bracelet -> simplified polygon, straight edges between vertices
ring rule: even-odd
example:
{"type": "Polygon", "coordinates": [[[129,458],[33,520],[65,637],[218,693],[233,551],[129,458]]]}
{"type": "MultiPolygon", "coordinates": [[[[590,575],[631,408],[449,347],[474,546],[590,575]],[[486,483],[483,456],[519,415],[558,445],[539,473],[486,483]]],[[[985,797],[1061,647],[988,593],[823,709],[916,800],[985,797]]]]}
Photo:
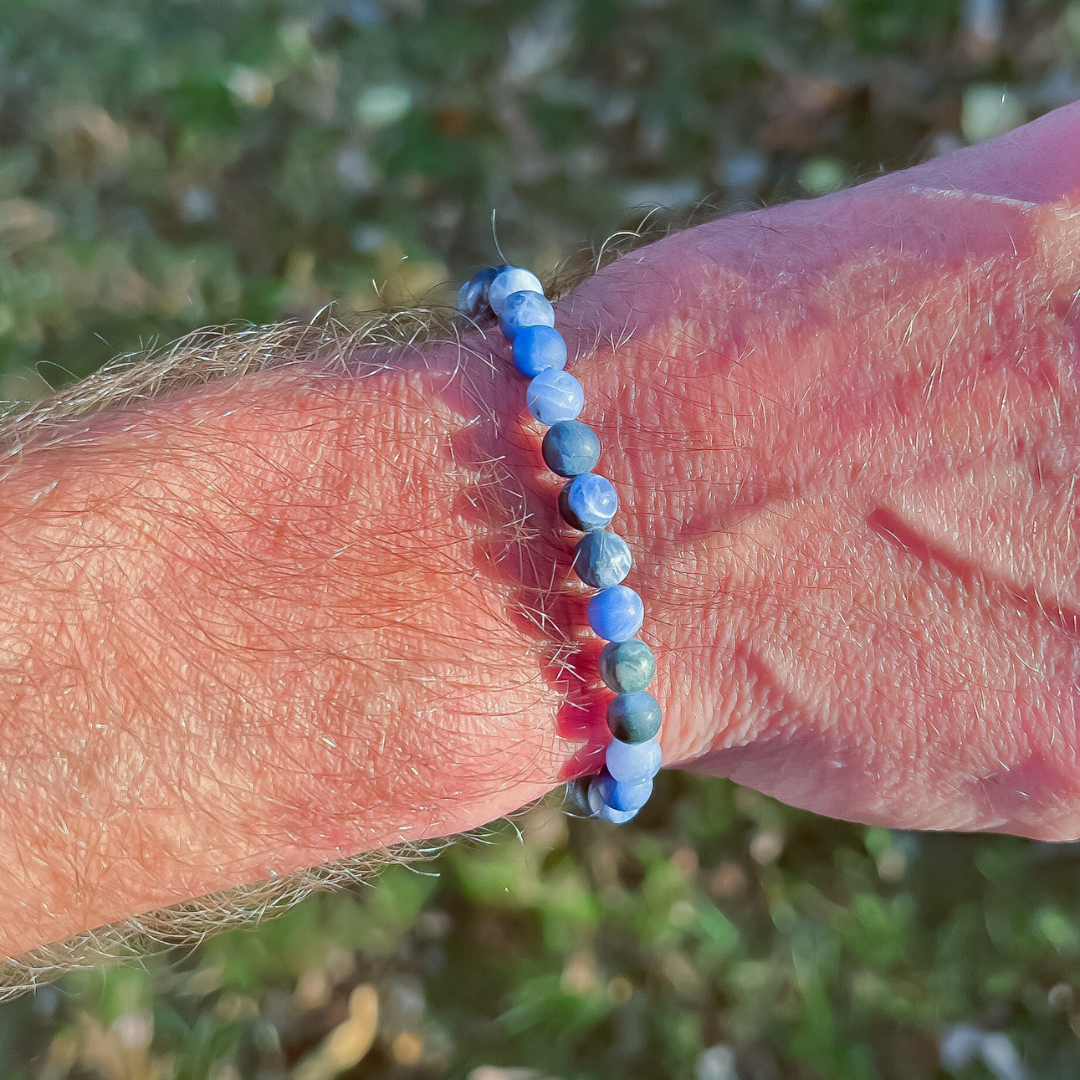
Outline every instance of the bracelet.
{"type": "Polygon", "coordinates": [[[607,705],[607,722],[612,738],[606,749],[605,766],[598,775],[573,783],[571,796],[587,813],[618,824],[630,820],[648,799],[663,759],[657,738],[662,712],[656,698],[645,690],[657,671],[651,647],[636,637],[645,617],[641,596],[622,583],[633,565],[630,550],[623,537],[607,529],[619,506],[616,490],[608,479],[592,471],[599,462],[601,447],[597,433],[577,419],[584,406],[583,387],[565,368],[568,347],[555,326],[554,311],[537,276],[522,268],[502,266],[483,270],[460,288],[457,309],[475,321],[490,312],[498,319],[500,330],[511,346],[514,367],[530,379],[525,395],[529,413],[548,429],[542,443],[543,459],[553,473],[568,479],[558,497],[559,514],[568,525],[584,534],[575,547],[573,569],[584,584],[598,590],[588,603],[588,622],[595,635],[607,641],[599,657],[599,677],[616,694],[607,705]]]}

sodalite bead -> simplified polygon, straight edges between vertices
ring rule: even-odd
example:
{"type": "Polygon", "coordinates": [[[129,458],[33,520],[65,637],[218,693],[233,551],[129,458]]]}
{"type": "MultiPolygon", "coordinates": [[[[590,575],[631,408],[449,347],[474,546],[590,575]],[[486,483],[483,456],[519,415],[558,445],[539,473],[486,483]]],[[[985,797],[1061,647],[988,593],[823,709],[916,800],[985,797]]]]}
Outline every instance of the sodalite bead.
{"type": "Polygon", "coordinates": [[[483,269],[460,288],[457,298],[457,307],[459,311],[468,316],[473,317],[481,313],[488,305],[488,291],[491,284],[504,267],[483,269]]]}
{"type": "Polygon", "coordinates": [[[629,547],[621,536],[605,530],[595,530],[587,533],[576,547],[573,562],[573,567],[579,578],[587,585],[594,588],[607,589],[619,584],[625,579],[632,566],[632,557],[629,547]]]}
{"type": "Polygon", "coordinates": [[[606,749],[606,766],[608,773],[620,782],[631,785],[642,783],[656,775],[662,765],[662,752],[657,739],[653,738],[640,743],[627,743],[614,738],[606,749]]]}
{"type": "Polygon", "coordinates": [[[598,663],[599,672],[606,685],[617,693],[633,693],[645,689],[655,676],[656,667],[654,655],[647,644],[636,638],[619,642],[609,642],[601,652],[598,663]]]}
{"type": "Polygon", "coordinates": [[[616,824],[621,824],[633,818],[638,811],[619,811],[605,803],[600,790],[599,777],[594,777],[588,786],[588,803],[591,813],[595,816],[616,824]]]}
{"type": "Polygon", "coordinates": [[[588,776],[569,781],[565,787],[565,802],[568,808],[572,811],[588,815],[592,813],[588,798],[588,790],[591,780],[588,776]]]}
{"type": "Polygon", "coordinates": [[[643,624],[644,608],[642,600],[634,590],[624,585],[615,585],[596,594],[588,604],[587,615],[590,626],[598,636],[610,641],[621,642],[635,636],[643,624]]]}
{"type": "Polygon", "coordinates": [[[618,509],[618,498],[614,487],[608,479],[591,472],[577,476],[561,490],[559,498],[559,510],[565,521],[573,527],[585,532],[605,528],[611,521],[618,509]]]}
{"type": "Polygon", "coordinates": [[[518,371],[527,376],[532,377],[545,370],[564,368],[567,360],[567,346],[561,334],[552,327],[543,325],[537,326],[523,326],[518,329],[513,339],[512,350],[513,361],[518,371]]]}
{"type": "Polygon", "coordinates": [[[504,303],[499,325],[504,336],[512,342],[521,328],[541,325],[554,328],[555,316],[551,303],[541,294],[529,291],[523,291],[509,295],[504,303]]]}
{"type": "Polygon", "coordinates": [[[617,811],[637,811],[647,802],[653,788],[653,782],[651,777],[634,784],[618,781],[606,771],[597,776],[597,786],[599,795],[606,805],[617,811]]]}
{"type": "Polygon", "coordinates": [[[554,424],[545,435],[542,444],[542,452],[545,463],[556,474],[565,477],[571,477],[591,471],[599,461],[601,448],[599,438],[593,430],[583,423],[575,420],[554,424]]]}
{"type": "Polygon", "coordinates": [[[659,704],[653,696],[644,690],[631,694],[619,694],[609,702],[607,710],[607,721],[609,729],[615,738],[628,743],[641,743],[653,738],[660,728],[662,716],[659,704]]]}
{"type": "Polygon", "coordinates": [[[501,316],[506,299],[513,293],[528,291],[543,294],[543,286],[537,277],[529,271],[522,268],[507,267],[495,276],[488,290],[488,303],[497,316],[501,316]]]}
{"type": "Polygon", "coordinates": [[[640,743],[652,739],[658,731],[662,720],[659,704],[653,696],[644,690],[631,694],[619,694],[609,702],[607,710],[607,720],[609,729],[615,738],[628,743],[640,743]]]}
{"type": "Polygon", "coordinates": [[[580,383],[567,371],[556,369],[547,369],[532,378],[526,391],[526,404],[531,415],[543,424],[550,426],[560,422],[576,419],[584,405],[584,392],[580,383]]]}

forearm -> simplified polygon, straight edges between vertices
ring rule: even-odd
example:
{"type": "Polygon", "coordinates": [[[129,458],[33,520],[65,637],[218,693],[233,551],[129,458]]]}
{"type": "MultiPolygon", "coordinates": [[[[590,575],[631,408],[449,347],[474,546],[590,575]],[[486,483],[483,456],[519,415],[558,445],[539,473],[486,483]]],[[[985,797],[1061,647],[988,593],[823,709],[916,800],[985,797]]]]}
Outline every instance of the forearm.
{"type": "Polygon", "coordinates": [[[466,446],[484,401],[462,395],[454,408],[443,391],[448,376],[429,352],[429,369],[374,371],[359,377],[300,369],[251,375],[73,426],[48,447],[12,457],[2,486],[3,594],[4,804],[0,950],[10,953],[133,913],[400,841],[443,835],[490,820],[537,796],[556,782],[574,747],[555,738],[562,691],[544,660],[547,637],[526,616],[537,598],[514,570],[511,495],[466,446]]]}

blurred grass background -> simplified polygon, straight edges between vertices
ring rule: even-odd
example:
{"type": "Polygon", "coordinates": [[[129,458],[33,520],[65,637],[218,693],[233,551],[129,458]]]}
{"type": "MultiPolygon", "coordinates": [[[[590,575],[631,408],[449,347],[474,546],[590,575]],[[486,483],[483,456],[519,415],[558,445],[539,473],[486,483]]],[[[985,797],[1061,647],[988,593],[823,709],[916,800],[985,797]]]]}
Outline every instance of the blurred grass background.
{"type": "MultiPolygon", "coordinates": [[[[1080,4],[1031,0],[7,0],[0,7],[0,399],[32,399],[110,359],[211,322],[307,317],[334,300],[339,314],[435,295],[494,257],[492,209],[507,258],[546,271],[565,253],[640,221],[650,208],[707,202],[721,212],[825,192],[995,134],[1080,96],[1080,4]]],[[[279,920],[135,965],[79,974],[0,1007],[0,1076],[49,1080],[221,1080],[359,1078],[809,1080],[1080,1077],[1080,849],[1001,838],[897,834],[819,819],[721,782],[667,774],[639,820],[618,830],[542,808],[414,869],[393,867],[372,887],[312,898],[279,920]]]]}

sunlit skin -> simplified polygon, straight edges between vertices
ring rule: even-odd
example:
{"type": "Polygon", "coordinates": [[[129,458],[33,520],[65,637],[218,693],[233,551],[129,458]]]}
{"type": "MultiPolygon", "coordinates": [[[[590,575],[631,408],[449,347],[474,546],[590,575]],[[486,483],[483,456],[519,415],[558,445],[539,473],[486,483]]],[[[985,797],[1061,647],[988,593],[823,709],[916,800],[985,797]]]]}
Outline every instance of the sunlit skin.
{"type": "MultiPolygon", "coordinates": [[[[570,348],[622,507],[616,522],[636,553],[632,583],[647,601],[646,637],[658,652],[665,762],[719,773],[821,813],[897,827],[1008,831],[1052,840],[1079,837],[1076,473],[1080,458],[1077,374],[1080,277],[1080,107],[1072,106],[998,141],[838,195],[701,226],[617,260],[557,306],[570,348]]],[[[573,535],[560,528],[538,438],[498,334],[471,334],[462,343],[348,357],[353,377],[297,368],[188,391],[124,413],[106,412],[9,461],[0,489],[0,692],[4,697],[3,818],[0,830],[0,950],[12,954],[141,911],[400,841],[443,836],[497,818],[597,764],[605,730],[580,592],[567,579],[573,535]],[[583,647],[556,643],[561,627],[583,647]]]]}

